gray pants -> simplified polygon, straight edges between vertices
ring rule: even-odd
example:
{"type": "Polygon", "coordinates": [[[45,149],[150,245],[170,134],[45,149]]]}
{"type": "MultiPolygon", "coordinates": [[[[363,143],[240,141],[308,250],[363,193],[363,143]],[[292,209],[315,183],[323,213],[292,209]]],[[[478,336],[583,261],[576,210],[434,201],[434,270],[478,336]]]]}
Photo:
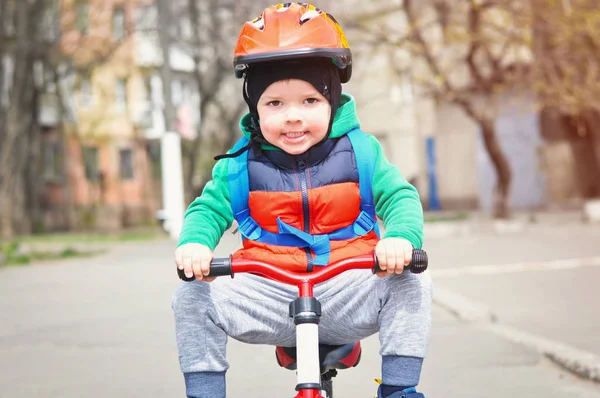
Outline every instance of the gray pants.
{"type": "MultiPolygon", "coordinates": [[[[297,287],[283,284],[249,274],[238,274],[235,278],[221,277],[211,283],[197,282],[183,282],[174,295],[173,302],[180,365],[182,373],[199,372],[221,372],[227,370],[226,350],[227,336],[246,343],[288,346],[295,346],[295,325],[289,315],[289,303],[299,296],[297,287]]],[[[320,342],[328,344],[344,344],[357,341],[379,332],[381,356],[401,356],[419,358],[425,358],[431,324],[432,287],[429,272],[417,275],[406,272],[398,276],[379,278],[367,270],[351,270],[315,287],[314,292],[323,307],[319,328],[320,342]]]]}

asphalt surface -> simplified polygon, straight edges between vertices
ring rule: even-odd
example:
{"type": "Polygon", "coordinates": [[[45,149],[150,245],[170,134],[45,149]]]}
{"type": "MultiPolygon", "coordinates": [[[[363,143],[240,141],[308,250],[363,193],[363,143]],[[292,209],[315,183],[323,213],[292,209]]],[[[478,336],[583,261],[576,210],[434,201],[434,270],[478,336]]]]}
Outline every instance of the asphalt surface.
{"type": "MultiPolygon", "coordinates": [[[[600,384],[579,377],[559,366],[534,345],[519,343],[493,328],[504,326],[564,344],[593,356],[600,353],[600,311],[596,311],[598,266],[566,263],[572,268],[551,268],[548,263],[559,259],[600,257],[600,229],[580,226],[560,229],[550,228],[498,234],[479,232],[475,234],[463,233],[434,234],[426,241],[437,288],[431,343],[423,371],[420,389],[429,397],[491,397],[600,398],[600,384]],[[455,315],[471,304],[495,314],[496,324],[483,320],[465,321],[455,315]],[[445,291],[456,295],[463,301],[443,303],[445,291]],[[539,264],[537,269],[518,267],[522,262],[539,264]],[[492,265],[508,266],[499,270],[492,265]]],[[[0,397],[90,397],[185,397],[182,377],[179,371],[170,301],[178,282],[172,261],[173,241],[118,244],[105,256],[45,263],[0,269],[0,397]]],[[[231,367],[228,373],[228,397],[269,397],[294,396],[295,374],[276,366],[273,347],[248,345],[230,341],[228,355],[231,367]]],[[[359,367],[342,371],[335,380],[337,397],[373,397],[376,389],[373,379],[380,375],[377,335],[363,341],[363,355],[359,367]]],[[[227,234],[216,252],[218,256],[227,255],[240,239],[227,234]]]]}

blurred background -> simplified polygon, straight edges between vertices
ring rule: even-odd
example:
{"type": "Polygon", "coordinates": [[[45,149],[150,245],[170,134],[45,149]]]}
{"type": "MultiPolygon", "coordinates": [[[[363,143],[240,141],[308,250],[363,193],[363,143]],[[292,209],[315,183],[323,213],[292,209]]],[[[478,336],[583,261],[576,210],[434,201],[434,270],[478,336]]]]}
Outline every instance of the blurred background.
{"type": "MultiPolygon", "coordinates": [[[[239,137],[238,120],[246,108],[232,70],[232,49],[242,23],[262,10],[266,3],[247,1],[176,1],[165,3],[147,0],[124,1],[42,0],[24,2],[7,0],[1,2],[0,123],[1,161],[0,190],[0,236],[8,238],[17,234],[88,229],[110,230],[150,223],[163,205],[163,173],[173,156],[181,156],[185,204],[200,193],[210,174],[214,155],[225,151],[239,137]],[[181,142],[181,154],[161,154],[164,132],[176,132],[181,142]]],[[[422,2],[325,2],[320,6],[337,17],[345,28],[354,54],[354,78],[343,88],[357,98],[364,130],[381,138],[388,156],[419,189],[427,210],[482,210],[498,217],[508,217],[511,211],[580,206],[587,200],[600,196],[599,35],[598,3],[581,0],[434,1],[422,2]]]]}
{"type": "MultiPolygon", "coordinates": [[[[315,5],[334,15],[344,28],[353,53],[353,78],[343,89],[356,97],[363,130],[379,137],[387,156],[419,190],[426,213],[426,239],[438,270],[438,305],[453,316],[439,316],[440,330],[450,331],[433,342],[461,338],[472,320],[497,323],[498,319],[575,349],[570,373],[586,381],[600,380],[597,298],[596,289],[600,251],[600,5],[597,0],[322,0],[315,5]],[[540,271],[557,290],[549,294],[540,283],[540,271]],[[455,290],[443,297],[445,283],[455,290]]],[[[23,358],[13,344],[34,344],[29,332],[49,327],[37,314],[30,325],[23,315],[49,310],[38,305],[56,301],[54,311],[64,315],[65,306],[84,293],[90,269],[103,272],[104,291],[89,304],[107,305],[105,314],[113,313],[122,301],[106,304],[105,292],[131,288],[113,283],[126,264],[141,276],[153,270],[148,284],[162,292],[162,301],[155,300],[165,322],[164,351],[172,374],[177,367],[168,302],[176,282],[171,256],[184,208],[199,194],[211,176],[214,156],[228,150],[240,136],[238,121],[247,109],[232,67],[233,48],[242,23],[257,16],[270,2],[241,0],[0,0],[0,292],[7,297],[1,308],[8,325],[0,337],[7,358],[23,358]],[[31,284],[39,275],[58,284],[45,295],[31,284]]],[[[453,370],[449,352],[433,350],[442,367],[433,369],[429,384],[434,392],[452,382],[443,378],[453,370]]],[[[496,378],[496,359],[520,347],[488,352],[481,347],[499,346],[480,337],[481,369],[492,362],[488,385],[496,378]]],[[[35,394],[18,383],[28,372],[17,367],[14,374],[0,384],[0,397],[4,386],[36,396],[79,396],[75,387],[72,393],[35,394]]],[[[540,367],[551,354],[532,342],[518,360],[540,367]]],[[[554,368],[540,376],[538,385],[562,394],[549,380],[571,377],[554,368]]],[[[585,385],[576,397],[596,397],[597,385],[585,385]]],[[[221,255],[233,250],[235,238],[225,237],[221,255]]],[[[497,387],[498,397],[513,393],[508,382],[497,387]]],[[[97,328],[90,325],[73,331],[73,337],[97,328]]],[[[110,392],[115,396],[139,396],[121,389],[110,392]]],[[[76,310],[69,323],[86,318],[76,310]]],[[[515,381],[522,368],[513,367],[515,381]]],[[[542,396],[537,388],[529,396],[542,396]]]]}

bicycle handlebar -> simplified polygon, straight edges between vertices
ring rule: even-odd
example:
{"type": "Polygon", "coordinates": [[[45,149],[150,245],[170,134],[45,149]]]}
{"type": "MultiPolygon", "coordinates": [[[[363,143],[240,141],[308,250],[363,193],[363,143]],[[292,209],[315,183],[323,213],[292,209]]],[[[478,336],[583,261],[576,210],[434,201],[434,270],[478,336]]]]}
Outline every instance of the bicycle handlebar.
{"type": "MultiPolygon", "coordinates": [[[[320,269],[309,273],[291,271],[279,268],[273,265],[259,261],[243,259],[220,258],[216,258],[211,261],[210,273],[207,277],[220,276],[234,276],[235,273],[246,272],[250,272],[262,275],[284,283],[293,284],[303,281],[311,281],[315,283],[319,283],[339,274],[344,271],[352,269],[371,269],[373,273],[381,271],[376,255],[362,255],[338,261],[320,269]]],[[[419,249],[413,249],[412,261],[405,268],[416,274],[421,273],[427,269],[428,265],[428,257],[426,251],[419,249]]],[[[177,268],[178,277],[185,281],[194,281],[195,277],[188,278],[184,273],[184,271],[177,268]]]]}

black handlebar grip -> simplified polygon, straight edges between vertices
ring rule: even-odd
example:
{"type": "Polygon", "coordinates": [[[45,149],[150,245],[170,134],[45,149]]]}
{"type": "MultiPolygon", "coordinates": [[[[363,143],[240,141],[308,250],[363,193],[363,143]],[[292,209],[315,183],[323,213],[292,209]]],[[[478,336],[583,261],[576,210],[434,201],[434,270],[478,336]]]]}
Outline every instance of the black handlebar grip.
{"type": "MultiPolygon", "coordinates": [[[[224,276],[232,274],[230,257],[226,258],[216,258],[211,261],[210,272],[208,276],[210,277],[215,276],[224,276]]],[[[196,280],[195,276],[189,277],[189,278],[185,275],[184,271],[177,268],[177,273],[179,278],[184,281],[188,282],[196,280]]]]}
{"type": "Polygon", "coordinates": [[[419,249],[414,249],[413,252],[413,256],[411,262],[408,267],[412,273],[418,274],[424,272],[428,267],[428,256],[425,250],[419,249]]]}
{"type": "Polygon", "coordinates": [[[210,269],[210,273],[207,275],[208,277],[232,275],[231,259],[228,257],[226,258],[214,258],[211,262],[210,269]]]}
{"type": "MultiPolygon", "coordinates": [[[[411,262],[404,268],[409,269],[413,273],[418,274],[423,272],[427,269],[428,265],[428,258],[427,254],[424,250],[420,249],[413,249],[413,253],[411,262]]],[[[383,271],[379,266],[379,263],[375,255],[375,262],[373,270],[373,274],[378,272],[383,271]]]]}
{"type": "Polygon", "coordinates": [[[188,282],[193,281],[195,280],[195,276],[189,277],[186,276],[183,270],[180,270],[178,267],[177,269],[177,273],[179,278],[184,281],[188,282]]]}

